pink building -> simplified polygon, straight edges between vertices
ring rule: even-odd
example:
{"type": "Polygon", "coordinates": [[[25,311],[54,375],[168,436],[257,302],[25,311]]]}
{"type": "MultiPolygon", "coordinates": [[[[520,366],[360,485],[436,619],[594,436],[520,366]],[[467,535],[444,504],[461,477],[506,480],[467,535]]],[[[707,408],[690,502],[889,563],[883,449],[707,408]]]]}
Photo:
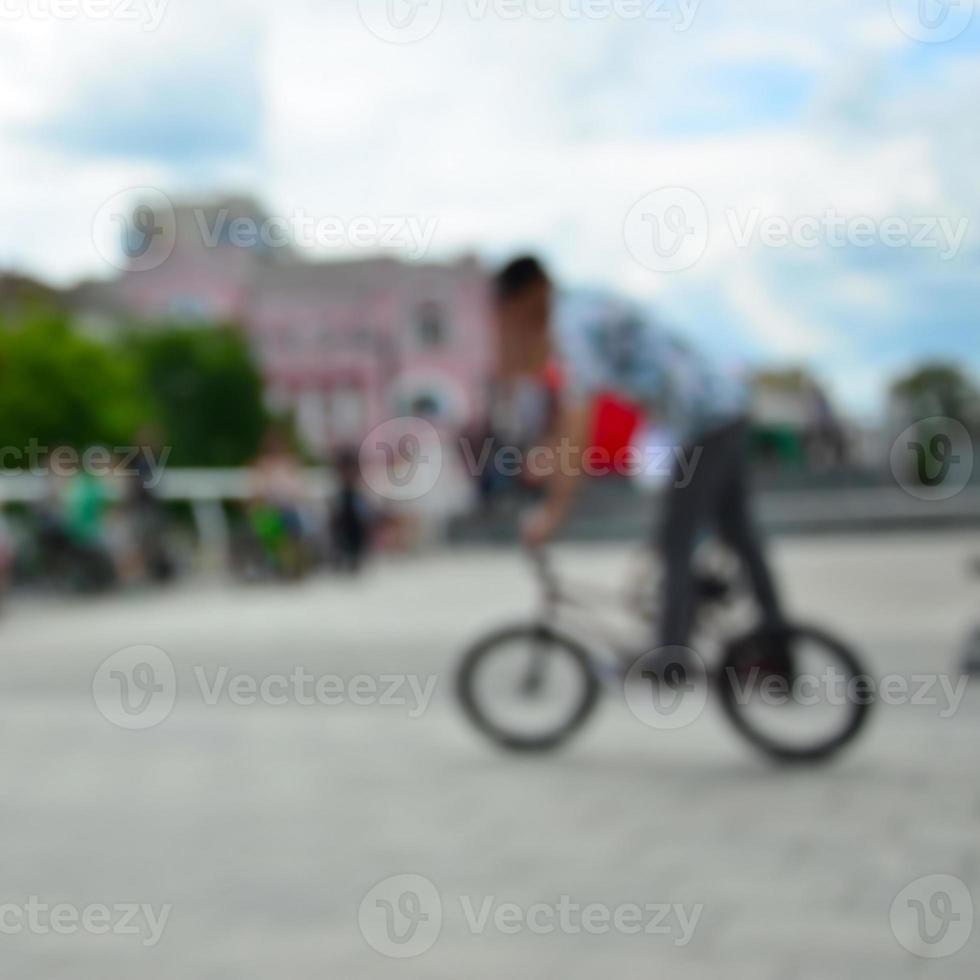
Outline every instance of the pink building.
{"type": "Polygon", "coordinates": [[[451,264],[416,264],[389,257],[316,263],[303,260],[292,247],[270,247],[258,240],[245,245],[213,230],[228,227],[237,216],[261,225],[265,216],[247,199],[212,204],[184,204],[159,225],[165,230],[131,251],[129,267],[113,282],[83,290],[87,305],[146,318],[198,322],[234,321],[244,328],[265,378],[270,408],[293,411],[311,450],[322,453],[335,445],[358,441],[376,424],[398,415],[425,414],[456,430],[484,417],[494,353],[488,328],[487,277],[474,257],[465,257],[451,264]]]}

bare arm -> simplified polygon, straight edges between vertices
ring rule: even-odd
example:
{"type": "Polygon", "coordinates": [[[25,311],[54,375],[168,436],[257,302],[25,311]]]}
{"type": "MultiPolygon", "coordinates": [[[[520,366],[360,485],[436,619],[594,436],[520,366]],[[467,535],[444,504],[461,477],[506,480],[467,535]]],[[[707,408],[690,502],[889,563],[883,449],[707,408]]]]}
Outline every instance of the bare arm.
{"type": "Polygon", "coordinates": [[[591,399],[564,403],[559,411],[554,434],[555,463],[554,469],[547,482],[547,496],[544,505],[528,524],[524,532],[525,542],[531,545],[540,545],[551,537],[568,514],[583,472],[583,456],[590,448],[589,444],[594,416],[594,410],[591,399]]]}

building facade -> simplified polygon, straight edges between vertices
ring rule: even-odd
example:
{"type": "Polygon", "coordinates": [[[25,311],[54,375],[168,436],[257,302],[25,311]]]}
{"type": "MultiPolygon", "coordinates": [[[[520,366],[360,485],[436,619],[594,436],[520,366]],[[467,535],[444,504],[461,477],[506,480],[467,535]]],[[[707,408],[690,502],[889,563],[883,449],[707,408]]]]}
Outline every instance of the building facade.
{"type": "Polygon", "coordinates": [[[136,227],[164,229],[144,242],[126,241],[122,273],[111,282],[83,287],[78,294],[79,306],[91,315],[132,316],[145,321],[235,323],[245,331],[264,379],[271,409],[292,412],[311,452],[324,455],[337,446],[357,442],[373,427],[390,418],[410,414],[424,415],[448,430],[460,430],[485,417],[494,356],[490,333],[487,276],[473,256],[443,264],[409,263],[387,255],[349,261],[311,262],[287,246],[273,248],[256,239],[244,244],[227,231],[239,219],[261,227],[266,216],[249,200],[229,200],[218,203],[180,205],[169,216],[130,222],[130,237],[136,227]]]}

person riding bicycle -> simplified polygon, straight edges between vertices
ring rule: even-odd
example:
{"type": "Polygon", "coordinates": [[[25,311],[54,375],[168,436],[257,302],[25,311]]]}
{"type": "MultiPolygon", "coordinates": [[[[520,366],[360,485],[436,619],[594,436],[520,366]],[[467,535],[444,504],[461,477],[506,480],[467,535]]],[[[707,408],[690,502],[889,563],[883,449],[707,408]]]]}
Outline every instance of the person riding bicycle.
{"type": "Polygon", "coordinates": [[[554,351],[561,363],[564,386],[553,437],[566,464],[549,476],[545,502],[530,518],[521,532],[528,546],[541,546],[555,534],[569,512],[593,425],[593,406],[599,393],[615,394],[637,404],[664,421],[685,450],[680,456],[696,465],[677,468],[667,486],[660,543],[666,574],[658,653],[649,668],[662,678],[676,683],[684,678],[691,659],[678,653],[687,647],[696,602],[692,555],[700,531],[710,524],[741,560],[767,623],[782,623],[780,600],[749,511],[749,486],[746,448],[747,398],[744,386],[713,367],[706,359],[667,334],[633,304],[600,291],[558,294],[542,264],[530,255],[511,260],[495,277],[495,291],[502,382],[517,387],[542,374],[554,351]]]}

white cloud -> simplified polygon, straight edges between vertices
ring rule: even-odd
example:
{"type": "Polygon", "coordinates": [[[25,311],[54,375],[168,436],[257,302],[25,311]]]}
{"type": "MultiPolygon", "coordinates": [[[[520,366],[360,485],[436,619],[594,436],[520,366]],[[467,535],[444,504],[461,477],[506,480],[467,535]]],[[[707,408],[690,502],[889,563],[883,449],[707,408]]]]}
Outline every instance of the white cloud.
{"type": "Polygon", "coordinates": [[[718,284],[734,310],[741,318],[750,336],[775,357],[797,361],[826,353],[831,346],[840,344],[841,337],[838,331],[813,323],[798,306],[779,301],[772,285],[767,283],[750,267],[745,265],[735,270],[724,274],[718,284]]]}
{"type": "Polygon", "coordinates": [[[826,0],[818,6],[789,10],[782,0],[748,0],[737,5],[701,4],[690,31],[624,22],[470,21],[453,3],[430,39],[401,47],[378,40],[361,24],[355,3],[202,4],[173,0],[157,34],[104,23],[5,25],[0,41],[0,221],[0,261],[62,279],[104,269],[88,242],[87,223],[103,201],[127,185],[150,184],[178,192],[188,189],[251,189],[274,211],[300,207],[312,214],[437,216],[440,255],[476,246],[496,257],[517,246],[543,250],[567,279],[606,282],[669,306],[680,292],[698,289],[717,292],[746,331],[745,343],[781,357],[848,352],[835,318],[791,300],[805,270],[826,294],[871,334],[901,291],[889,273],[848,268],[845,255],[775,253],[755,247],[743,254],[724,233],[726,212],[755,208],[792,218],[826,209],[880,217],[921,212],[976,214],[980,203],[980,125],[972,105],[980,78],[977,59],[950,56],[946,71],[905,73],[900,59],[921,52],[895,26],[881,0],[826,0]],[[123,87],[150,71],[179,80],[193,64],[219,56],[246,30],[262,40],[249,70],[259,82],[261,166],[233,160],[188,174],[162,161],[101,161],[37,146],[24,137],[24,127],[65,108],[80,85],[93,77],[110,77],[123,87]],[[704,197],[715,232],[704,258],[692,272],[657,277],[636,264],[623,242],[623,219],[633,203],[650,190],[671,184],[690,187],[704,197]],[[781,71],[801,85],[800,106],[779,106],[781,71]],[[766,84],[752,83],[753,68],[765,69],[766,84]]]}

